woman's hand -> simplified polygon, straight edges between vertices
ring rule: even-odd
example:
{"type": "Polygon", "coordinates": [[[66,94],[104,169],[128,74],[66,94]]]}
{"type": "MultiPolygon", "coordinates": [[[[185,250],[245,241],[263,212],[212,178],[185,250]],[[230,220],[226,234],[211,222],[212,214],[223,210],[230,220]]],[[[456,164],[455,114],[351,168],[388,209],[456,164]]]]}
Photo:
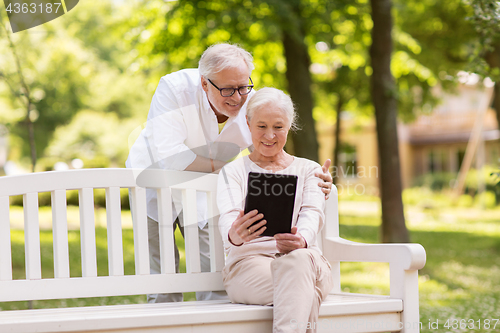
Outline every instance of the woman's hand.
{"type": "Polygon", "coordinates": [[[329,172],[329,168],[331,164],[331,160],[327,159],[322,167],[322,169],[323,173],[316,173],[315,176],[320,178],[324,181],[317,184],[322,190],[324,194],[325,192],[325,200],[327,200],[328,199],[331,192],[333,180],[331,175],[329,172]]]}
{"type": "Polygon", "coordinates": [[[263,214],[258,214],[258,210],[253,210],[244,215],[244,210],[240,210],[238,217],[233,223],[230,229],[228,234],[230,242],[234,245],[239,246],[246,242],[250,241],[256,238],[262,234],[266,228],[264,225],[268,222],[264,219],[254,226],[250,227],[253,223],[260,220],[264,217],[263,214]]]}
{"type": "Polygon", "coordinates": [[[274,237],[276,241],[276,246],[279,252],[285,254],[297,249],[302,248],[306,248],[307,244],[305,240],[297,231],[297,227],[292,227],[291,233],[286,233],[276,234],[274,237]]]}

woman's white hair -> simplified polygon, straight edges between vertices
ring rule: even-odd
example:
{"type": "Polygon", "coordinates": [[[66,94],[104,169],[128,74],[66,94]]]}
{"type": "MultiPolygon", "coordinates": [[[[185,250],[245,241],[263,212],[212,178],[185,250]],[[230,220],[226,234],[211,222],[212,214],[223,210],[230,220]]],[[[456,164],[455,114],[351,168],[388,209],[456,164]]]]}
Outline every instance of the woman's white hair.
{"type": "Polygon", "coordinates": [[[284,112],[286,116],[288,121],[289,129],[293,131],[300,129],[297,123],[297,114],[293,102],[289,96],[289,95],[278,89],[269,87],[267,87],[258,90],[250,99],[247,106],[247,117],[249,122],[250,122],[255,110],[270,104],[277,107],[284,112]]]}
{"type": "Polygon", "coordinates": [[[199,63],[199,67],[198,67],[200,74],[206,78],[213,78],[214,75],[224,69],[238,67],[241,63],[241,59],[245,62],[248,68],[250,78],[251,73],[254,68],[252,55],[250,53],[239,46],[225,43],[218,44],[215,44],[207,48],[201,57],[199,63]]]}

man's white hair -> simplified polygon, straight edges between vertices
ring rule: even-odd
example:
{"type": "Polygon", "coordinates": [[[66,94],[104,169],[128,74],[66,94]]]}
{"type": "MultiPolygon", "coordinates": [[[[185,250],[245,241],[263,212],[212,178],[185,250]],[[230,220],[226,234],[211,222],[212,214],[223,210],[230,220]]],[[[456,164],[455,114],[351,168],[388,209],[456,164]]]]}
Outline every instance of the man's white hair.
{"type": "Polygon", "coordinates": [[[213,78],[214,75],[222,70],[229,68],[235,68],[241,65],[241,59],[245,62],[248,68],[249,72],[248,76],[250,77],[251,73],[254,68],[252,55],[250,53],[239,46],[225,43],[218,44],[215,44],[207,48],[201,57],[199,63],[199,68],[200,74],[206,78],[213,78]]]}

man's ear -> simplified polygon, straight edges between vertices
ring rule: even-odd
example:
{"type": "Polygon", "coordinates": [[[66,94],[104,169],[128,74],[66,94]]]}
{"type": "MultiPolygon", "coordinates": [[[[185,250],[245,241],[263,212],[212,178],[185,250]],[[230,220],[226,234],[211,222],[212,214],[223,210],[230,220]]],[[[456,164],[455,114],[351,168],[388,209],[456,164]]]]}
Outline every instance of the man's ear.
{"type": "Polygon", "coordinates": [[[208,92],[208,81],[202,76],[200,77],[202,88],[207,94],[208,92]]]}
{"type": "Polygon", "coordinates": [[[250,128],[249,119],[248,121],[248,117],[246,114],[245,118],[246,117],[247,126],[250,128]]]}

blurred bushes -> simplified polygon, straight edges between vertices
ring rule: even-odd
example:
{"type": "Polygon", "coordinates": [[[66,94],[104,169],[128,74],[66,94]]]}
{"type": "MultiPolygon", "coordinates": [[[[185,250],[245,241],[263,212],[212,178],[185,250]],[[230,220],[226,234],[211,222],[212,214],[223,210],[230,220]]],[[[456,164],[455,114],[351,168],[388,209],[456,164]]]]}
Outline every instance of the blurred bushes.
{"type": "Polygon", "coordinates": [[[125,120],[121,119],[114,113],[108,113],[98,112],[91,110],[83,110],[76,115],[68,125],[57,127],[52,140],[46,151],[46,155],[51,161],[56,157],[63,161],[68,162],[76,158],[81,159],[84,163],[84,167],[89,168],[114,167],[123,167],[128,154],[128,139],[130,134],[137,126],[137,122],[130,119],[125,120]]]}
{"type": "Polygon", "coordinates": [[[490,209],[495,207],[498,203],[495,193],[491,191],[487,191],[480,194],[475,197],[475,204],[478,206],[490,209]]]}
{"type": "Polygon", "coordinates": [[[457,173],[441,173],[429,174],[416,178],[413,188],[404,190],[403,197],[405,203],[412,204],[418,204],[420,195],[426,197],[433,201],[435,205],[441,206],[441,204],[455,205],[461,207],[482,206],[486,208],[491,208],[500,204],[500,187],[496,185],[498,180],[494,177],[494,170],[490,167],[486,167],[479,171],[472,168],[468,173],[465,181],[464,192],[454,203],[452,196],[452,190],[456,183],[457,173]],[[484,184],[485,192],[478,194],[480,181],[479,176],[484,184]]]}
{"type": "MultiPolygon", "coordinates": [[[[57,162],[65,162],[71,169],[71,163],[72,159],[60,157],[43,157],[43,158],[38,159],[35,172],[53,171],[54,167],[57,162]]],[[[101,155],[97,155],[92,158],[79,158],[83,163],[83,168],[109,168],[112,163],[109,157],[101,155]]],[[[124,163],[123,165],[119,165],[116,167],[124,167],[124,163]]]]}
{"type": "Polygon", "coordinates": [[[447,207],[460,207],[467,208],[475,206],[478,207],[492,209],[500,203],[496,194],[492,191],[486,191],[480,194],[475,195],[465,194],[460,195],[455,201],[452,191],[450,189],[446,189],[439,191],[433,191],[428,187],[414,187],[403,190],[403,204],[419,206],[425,209],[431,209],[447,207]]]}
{"type": "MultiPolygon", "coordinates": [[[[457,180],[457,173],[438,173],[430,174],[430,173],[416,178],[412,186],[423,187],[427,187],[435,191],[452,188],[454,187],[457,180]]],[[[484,167],[479,173],[476,169],[471,169],[466,176],[465,185],[465,192],[475,196],[478,190],[478,185],[480,181],[479,176],[481,176],[485,185],[486,190],[495,192],[497,180],[495,178],[492,174],[494,170],[491,166],[484,167]]]]}
{"type": "MultiPolygon", "coordinates": [[[[104,189],[94,189],[94,206],[106,208],[106,195],[104,189]]],[[[68,190],[66,193],[67,205],[78,205],[79,201],[78,190],[68,190]]],[[[121,205],[122,209],[130,209],[128,193],[128,188],[120,188],[120,197],[121,205]]],[[[39,195],[39,206],[50,206],[51,202],[51,192],[40,192],[39,195]]],[[[11,196],[10,201],[11,205],[23,206],[23,196],[19,196],[11,196]]]]}

